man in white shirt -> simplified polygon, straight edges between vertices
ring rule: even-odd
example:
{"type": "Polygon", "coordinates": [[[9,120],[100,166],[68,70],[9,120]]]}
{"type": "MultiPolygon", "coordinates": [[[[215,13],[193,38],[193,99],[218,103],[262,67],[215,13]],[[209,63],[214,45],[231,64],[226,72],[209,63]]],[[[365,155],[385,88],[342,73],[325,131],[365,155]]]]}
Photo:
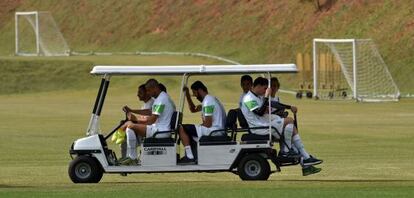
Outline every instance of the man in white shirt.
{"type": "MultiPolygon", "coordinates": [[[[243,104],[241,110],[248,123],[249,127],[266,127],[270,125],[277,129],[278,133],[272,129],[272,135],[279,139],[283,131],[284,142],[286,146],[281,146],[282,148],[281,152],[288,156],[293,143],[299,151],[302,158],[302,171],[304,176],[320,172],[321,169],[313,166],[322,163],[322,160],[315,158],[307,153],[301,140],[296,128],[293,124],[293,119],[289,117],[285,119],[275,115],[275,117],[269,124],[269,119],[264,118],[264,114],[268,113],[269,102],[268,102],[271,91],[268,87],[268,80],[259,76],[253,83],[253,87],[243,98],[243,104]]],[[[269,129],[255,129],[251,132],[260,135],[265,135],[269,133],[269,129]]],[[[294,113],[297,111],[296,107],[292,106],[288,106],[294,113]]]]}
{"type": "MultiPolygon", "coordinates": [[[[188,125],[181,125],[179,129],[180,137],[185,148],[185,156],[179,162],[186,163],[190,163],[195,162],[194,156],[191,149],[190,142],[190,137],[197,141],[203,136],[208,136],[213,131],[218,130],[222,130],[225,128],[226,116],[225,110],[223,106],[219,100],[215,97],[209,94],[206,86],[200,81],[196,81],[191,85],[191,89],[194,97],[195,97],[203,104],[195,106],[190,96],[188,88],[185,87],[184,89],[189,107],[190,111],[193,113],[201,111],[202,120],[202,124],[196,125],[186,124],[188,125]]],[[[216,136],[220,136],[227,135],[225,131],[221,131],[210,135],[216,136]]]]}
{"type": "MultiPolygon", "coordinates": [[[[151,110],[154,102],[154,100],[147,92],[145,88],[145,84],[143,84],[138,87],[137,96],[139,100],[140,101],[144,102],[144,103],[141,108],[142,109],[132,109],[127,106],[124,106],[123,109],[127,114],[128,120],[135,122],[139,121],[138,120],[136,116],[133,114],[138,114],[140,118],[144,118],[146,116],[150,116],[146,113],[148,113],[148,111],[141,111],[144,110],[151,110]]],[[[121,154],[123,159],[126,158],[127,144],[125,141],[121,144],[121,154]]],[[[139,147],[142,141],[142,137],[137,137],[136,147],[139,147]]]]}
{"type": "Polygon", "coordinates": [[[143,85],[140,85],[137,92],[137,96],[139,99],[139,100],[144,102],[143,107],[142,105],[141,109],[132,109],[127,106],[124,106],[123,109],[127,114],[128,120],[130,120],[134,122],[137,122],[138,120],[136,116],[133,114],[137,114],[141,116],[147,116],[151,115],[147,113],[150,113],[146,110],[151,110],[154,100],[147,92],[145,88],[145,84],[141,84],[143,85]]]}
{"type": "MultiPolygon", "coordinates": [[[[127,159],[120,163],[122,164],[127,165],[136,165],[138,161],[137,158],[136,148],[135,146],[137,141],[136,136],[147,137],[153,137],[156,132],[161,131],[167,131],[171,130],[170,126],[170,122],[173,115],[176,109],[175,105],[168,94],[160,90],[159,83],[154,79],[149,79],[145,85],[146,90],[150,96],[155,99],[151,109],[143,110],[138,110],[144,115],[149,115],[145,117],[137,117],[137,123],[130,121],[128,121],[120,128],[126,130],[127,142],[127,159]],[[147,113],[142,113],[145,111],[147,113]]],[[[161,133],[154,137],[157,138],[166,138],[171,136],[171,133],[161,133]]]]}
{"type": "Polygon", "coordinates": [[[249,75],[243,75],[241,78],[240,83],[241,89],[242,87],[243,93],[240,95],[239,100],[239,108],[243,107],[242,106],[242,102],[243,98],[252,87],[253,83],[253,80],[251,76],[249,75]]]}

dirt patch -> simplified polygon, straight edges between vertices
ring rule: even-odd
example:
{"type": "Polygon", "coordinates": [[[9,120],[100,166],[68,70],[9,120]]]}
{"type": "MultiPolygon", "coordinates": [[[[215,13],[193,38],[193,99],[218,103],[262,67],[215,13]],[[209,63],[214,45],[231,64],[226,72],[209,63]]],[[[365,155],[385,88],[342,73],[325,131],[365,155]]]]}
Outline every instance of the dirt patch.
{"type": "Polygon", "coordinates": [[[4,0],[0,1],[0,27],[2,27],[7,21],[8,20],[12,19],[13,16],[16,11],[16,7],[17,8],[21,5],[22,1],[20,0],[4,0]]]}

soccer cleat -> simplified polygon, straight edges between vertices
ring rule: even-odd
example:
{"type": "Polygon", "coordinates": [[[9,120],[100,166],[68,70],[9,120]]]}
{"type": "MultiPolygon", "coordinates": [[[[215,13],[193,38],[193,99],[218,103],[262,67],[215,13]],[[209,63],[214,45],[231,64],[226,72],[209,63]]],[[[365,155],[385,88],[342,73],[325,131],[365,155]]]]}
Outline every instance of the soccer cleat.
{"type": "Polygon", "coordinates": [[[299,158],[301,155],[293,150],[292,148],[291,150],[288,151],[290,152],[286,152],[280,151],[279,154],[280,157],[289,158],[299,158]]]}
{"type": "Polygon", "coordinates": [[[184,165],[191,165],[196,164],[196,160],[194,159],[190,159],[186,156],[184,156],[184,157],[180,159],[178,163],[184,165]]]}
{"type": "Polygon", "coordinates": [[[320,160],[316,158],[311,155],[310,154],[310,158],[306,159],[303,160],[302,163],[304,166],[317,165],[322,163],[323,161],[324,160],[320,160]]]}
{"type": "Polygon", "coordinates": [[[119,159],[118,158],[117,163],[118,165],[123,164],[121,163],[127,159],[129,158],[127,157],[123,157],[119,159]]]}
{"type": "Polygon", "coordinates": [[[323,169],[312,166],[309,166],[307,167],[302,169],[302,174],[303,176],[307,176],[313,174],[315,174],[321,171],[323,169]]]}
{"type": "Polygon", "coordinates": [[[136,166],[140,165],[140,161],[137,159],[132,159],[128,157],[126,159],[120,162],[121,165],[130,166],[136,166]]]}
{"type": "Polygon", "coordinates": [[[118,130],[114,132],[111,138],[111,142],[116,142],[116,141],[118,138],[118,130]]]}
{"type": "Polygon", "coordinates": [[[118,129],[117,133],[118,133],[117,137],[118,137],[116,141],[116,144],[120,145],[121,144],[124,142],[125,142],[126,138],[126,133],[120,129],[118,129]]]}

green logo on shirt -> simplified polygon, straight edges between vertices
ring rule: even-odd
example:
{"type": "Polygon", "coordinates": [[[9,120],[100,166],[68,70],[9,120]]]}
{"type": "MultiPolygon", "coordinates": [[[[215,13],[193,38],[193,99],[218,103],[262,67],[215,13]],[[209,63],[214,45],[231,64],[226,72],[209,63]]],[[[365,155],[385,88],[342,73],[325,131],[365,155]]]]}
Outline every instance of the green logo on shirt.
{"type": "Polygon", "coordinates": [[[249,110],[251,110],[258,106],[258,105],[257,101],[253,100],[245,102],[244,103],[249,110]]]}
{"type": "Polygon", "coordinates": [[[214,110],[214,105],[210,105],[212,106],[207,106],[203,107],[203,110],[204,114],[210,115],[213,114],[214,110]]]}
{"type": "Polygon", "coordinates": [[[159,104],[161,105],[155,105],[153,106],[153,110],[151,110],[155,113],[159,114],[163,113],[165,106],[164,104],[159,104]]]}

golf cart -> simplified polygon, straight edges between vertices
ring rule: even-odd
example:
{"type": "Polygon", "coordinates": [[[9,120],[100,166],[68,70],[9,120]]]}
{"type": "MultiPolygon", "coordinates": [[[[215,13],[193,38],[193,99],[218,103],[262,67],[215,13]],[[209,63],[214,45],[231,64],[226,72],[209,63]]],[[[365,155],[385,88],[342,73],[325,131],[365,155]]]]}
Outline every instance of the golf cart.
{"type": "MultiPolygon", "coordinates": [[[[189,76],[205,75],[264,74],[270,82],[271,73],[293,73],[297,71],[295,64],[265,64],[261,65],[207,65],[169,66],[95,66],[90,74],[102,76],[100,87],[96,99],[87,131],[87,137],[81,138],[73,142],[69,151],[72,158],[68,172],[71,179],[74,183],[95,183],[99,182],[104,173],[119,173],[123,174],[140,173],[197,172],[231,172],[237,174],[243,180],[267,180],[271,173],[280,171],[282,166],[298,165],[300,158],[284,158],[278,155],[274,146],[275,142],[284,142],[283,137],[279,140],[275,140],[271,135],[258,135],[251,133],[251,129],[259,129],[249,127],[240,109],[232,109],[228,111],[225,131],[227,136],[202,136],[195,146],[197,160],[197,164],[189,165],[183,165],[179,163],[180,143],[178,133],[178,128],[182,120],[185,98],[183,87],[187,85],[189,76]],[[171,131],[157,132],[153,137],[145,138],[141,147],[140,164],[132,166],[119,165],[116,155],[107,145],[108,138],[124,124],[128,119],[123,120],[111,131],[105,135],[101,133],[99,125],[100,117],[111,77],[119,77],[125,75],[169,75],[182,76],[181,89],[178,107],[170,123],[171,131]],[[158,133],[171,133],[171,138],[156,138],[158,133]],[[276,166],[273,171],[270,165],[269,160],[276,166]]],[[[269,125],[269,127],[259,127],[263,129],[273,130],[280,133],[269,125]]]]}

